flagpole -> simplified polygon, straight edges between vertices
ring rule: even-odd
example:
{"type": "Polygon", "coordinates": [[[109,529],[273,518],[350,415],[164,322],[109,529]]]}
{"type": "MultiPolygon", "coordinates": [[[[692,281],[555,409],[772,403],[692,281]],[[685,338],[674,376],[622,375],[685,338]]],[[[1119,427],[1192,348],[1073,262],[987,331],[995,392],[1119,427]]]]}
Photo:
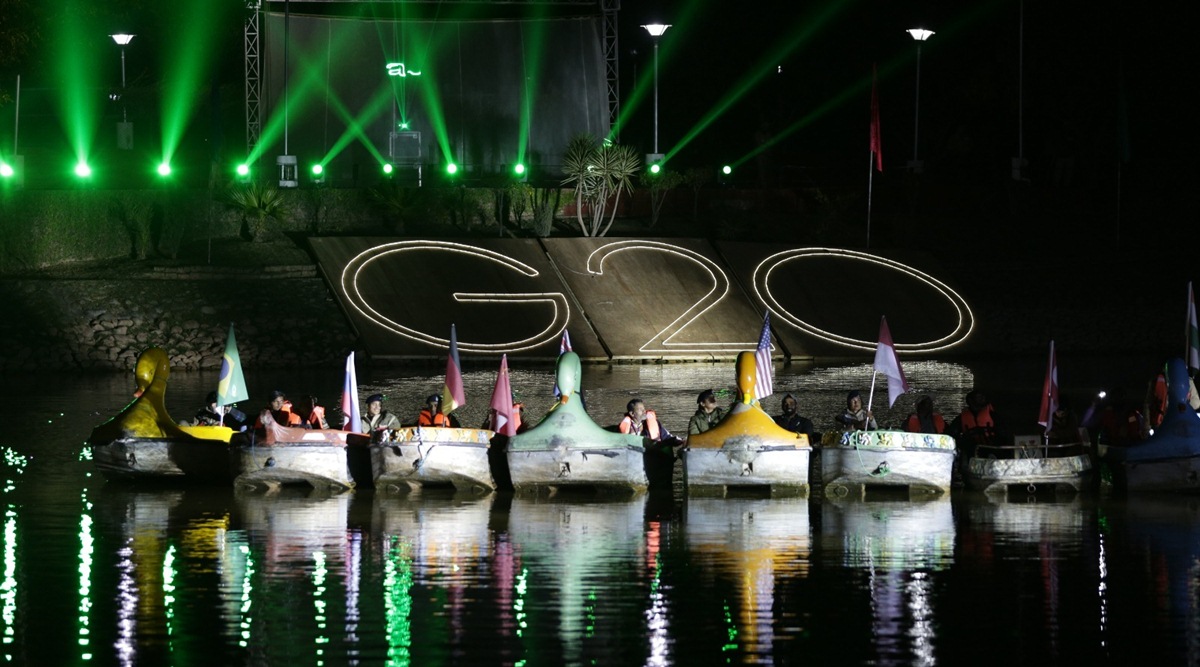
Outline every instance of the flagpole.
{"type": "MultiPolygon", "coordinates": [[[[878,372],[877,370],[873,372],[871,385],[869,393],[869,398],[867,408],[867,414],[869,415],[871,412],[873,400],[873,395],[875,387],[878,372]]],[[[867,422],[864,422],[864,429],[866,428],[866,424],[870,421],[868,416],[867,422]]]]}
{"type": "Polygon", "coordinates": [[[869,252],[870,246],[871,215],[872,205],[873,179],[874,163],[875,161],[873,149],[869,153],[869,170],[868,193],[867,227],[866,248],[869,252]]]}

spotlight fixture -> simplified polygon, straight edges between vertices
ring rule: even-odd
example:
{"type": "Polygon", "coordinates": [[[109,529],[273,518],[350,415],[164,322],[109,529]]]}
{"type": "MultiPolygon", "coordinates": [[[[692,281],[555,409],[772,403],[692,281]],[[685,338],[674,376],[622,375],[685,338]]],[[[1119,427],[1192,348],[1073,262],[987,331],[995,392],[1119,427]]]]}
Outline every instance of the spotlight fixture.
{"type": "Polygon", "coordinates": [[[456,175],[458,171],[458,167],[455,163],[451,162],[446,165],[446,173],[452,176],[456,175]]]}
{"type": "Polygon", "coordinates": [[[650,166],[650,172],[655,175],[659,174],[661,170],[660,164],[655,163],[650,166]]]}
{"type": "Polygon", "coordinates": [[[78,177],[83,178],[88,178],[92,175],[92,171],[86,163],[81,161],[74,167],[74,172],[78,177]]]}
{"type": "Polygon", "coordinates": [[[386,175],[391,175],[393,172],[393,165],[390,163],[384,163],[382,167],[383,173],[386,175]]]}
{"type": "Polygon", "coordinates": [[[15,173],[13,167],[8,164],[4,162],[0,162],[0,177],[7,178],[11,178],[15,173]]]}
{"type": "Polygon", "coordinates": [[[325,172],[322,164],[319,163],[312,165],[311,170],[312,176],[314,183],[324,183],[325,179],[325,172]]]}
{"type": "Polygon", "coordinates": [[[168,177],[171,173],[171,168],[169,163],[165,162],[160,163],[156,169],[158,174],[163,177],[168,177]]]}

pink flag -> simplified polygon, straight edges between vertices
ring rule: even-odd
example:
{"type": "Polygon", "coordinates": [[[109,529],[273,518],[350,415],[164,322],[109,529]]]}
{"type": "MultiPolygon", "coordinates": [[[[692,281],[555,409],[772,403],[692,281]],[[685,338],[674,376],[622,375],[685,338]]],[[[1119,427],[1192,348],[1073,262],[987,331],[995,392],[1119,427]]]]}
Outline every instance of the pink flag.
{"type": "Polygon", "coordinates": [[[499,434],[510,436],[516,435],[517,422],[513,417],[513,405],[511,388],[507,365],[506,353],[502,358],[495,384],[490,404],[492,412],[490,420],[490,429],[499,434]]]}
{"type": "Polygon", "coordinates": [[[442,392],[441,409],[442,413],[448,415],[456,409],[465,405],[465,400],[455,325],[452,324],[451,331],[449,353],[447,362],[445,384],[442,392]]]}
{"type": "Polygon", "coordinates": [[[754,391],[755,398],[760,401],[773,393],[773,365],[771,353],[771,336],[769,318],[769,310],[764,316],[764,321],[755,355],[757,378],[754,391]]]}
{"type": "Polygon", "coordinates": [[[888,379],[889,407],[893,405],[899,396],[908,391],[909,387],[900,364],[885,317],[881,321],[879,336],[874,363],[874,371],[883,373],[888,379]]]}
{"type": "Polygon", "coordinates": [[[342,430],[358,433],[362,433],[361,420],[361,415],[358,398],[356,374],[354,359],[354,352],[350,352],[346,360],[344,381],[341,403],[341,407],[344,417],[342,430]]]}
{"type": "Polygon", "coordinates": [[[1038,423],[1043,426],[1047,435],[1053,426],[1053,417],[1057,409],[1059,401],[1059,393],[1056,356],[1053,339],[1050,346],[1048,366],[1043,386],[1041,400],[1038,423]]]}

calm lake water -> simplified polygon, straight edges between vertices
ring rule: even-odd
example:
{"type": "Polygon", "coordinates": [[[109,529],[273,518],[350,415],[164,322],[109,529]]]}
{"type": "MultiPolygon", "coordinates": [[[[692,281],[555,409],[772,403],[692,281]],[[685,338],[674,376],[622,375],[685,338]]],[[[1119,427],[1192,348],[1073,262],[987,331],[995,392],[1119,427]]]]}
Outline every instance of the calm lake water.
{"type": "MultiPolygon", "coordinates": [[[[524,499],[502,494],[479,498],[433,493],[405,496],[363,490],[337,495],[286,490],[269,496],[220,488],[142,489],[107,483],[94,472],[83,444],[92,426],[114,414],[129,398],[131,375],[8,379],[2,393],[9,424],[0,440],[4,455],[3,579],[0,588],[0,659],[15,665],[107,665],[657,665],[780,664],[897,665],[1197,664],[1200,660],[1200,502],[1186,497],[1034,497],[999,503],[964,491],[936,501],[730,498],[687,498],[678,492],[622,498],[524,499]]],[[[683,431],[700,389],[731,387],[730,365],[585,366],[584,383],[589,410],[601,424],[615,423],[630,396],[642,396],[673,430],[683,431]]],[[[976,383],[987,389],[1015,432],[1032,431],[1043,368],[1032,360],[984,366],[936,362],[905,363],[915,394],[928,393],[949,417],[976,383]]],[[[870,366],[782,367],[767,411],[775,411],[784,392],[795,391],[819,430],[829,429],[848,388],[870,389],[870,366]]],[[[442,382],[441,371],[361,370],[362,396],[379,390],[406,420],[442,382]]],[[[342,383],[340,369],[250,375],[250,395],[263,398],[272,389],[314,394],[332,406],[342,383]]],[[[216,382],[215,374],[173,375],[167,402],[175,418],[189,417],[216,382]]],[[[551,369],[513,369],[513,385],[533,414],[550,402],[551,369]]],[[[496,371],[469,370],[464,424],[481,423],[496,371]]],[[[1059,370],[1066,391],[1088,396],[1111,380],[1083,363],[1059,370]]],[[[876,412],[885,426],[897,424],[912,408],[916,395],[906,395],[889,411],[883,384],[876,387],[876,412]]],[[[1130,369],[1152,375],[1154,364],[1129,360],[1130,369]]]]}

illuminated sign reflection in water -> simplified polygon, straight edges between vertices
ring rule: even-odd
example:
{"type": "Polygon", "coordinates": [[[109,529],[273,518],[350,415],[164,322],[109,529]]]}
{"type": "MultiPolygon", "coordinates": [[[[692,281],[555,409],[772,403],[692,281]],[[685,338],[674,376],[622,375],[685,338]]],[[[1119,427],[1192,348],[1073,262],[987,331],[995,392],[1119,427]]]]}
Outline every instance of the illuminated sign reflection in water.
{"type": "Polygon", "coordinates": [[[7,662],[12,662],[14,658],[12,650],[15,640],[15,634],[18,588],[16,575],[17,559],[17,527],[18,513],[15,506],[10,504],[6,507],[4,531],[3,581],[0,585],[0,617],[3,623],[3,633],[4,657],[7,662]]]}
{"type": "Polygon", "coordinates": [[[86,499],[86,489],[83,496],[85,510],[80,519],[79,539],[80,547],[78,559],[79,566],[78,642],[81,660],[91,660],[93,656],[92,652],[90,634],[90,619],[93,602],[91,596],[91,577],[93,564],[94,540],[92,533],[93,521],[92,516],[88,513],[91,509],[91,505],[86,499]]]}

